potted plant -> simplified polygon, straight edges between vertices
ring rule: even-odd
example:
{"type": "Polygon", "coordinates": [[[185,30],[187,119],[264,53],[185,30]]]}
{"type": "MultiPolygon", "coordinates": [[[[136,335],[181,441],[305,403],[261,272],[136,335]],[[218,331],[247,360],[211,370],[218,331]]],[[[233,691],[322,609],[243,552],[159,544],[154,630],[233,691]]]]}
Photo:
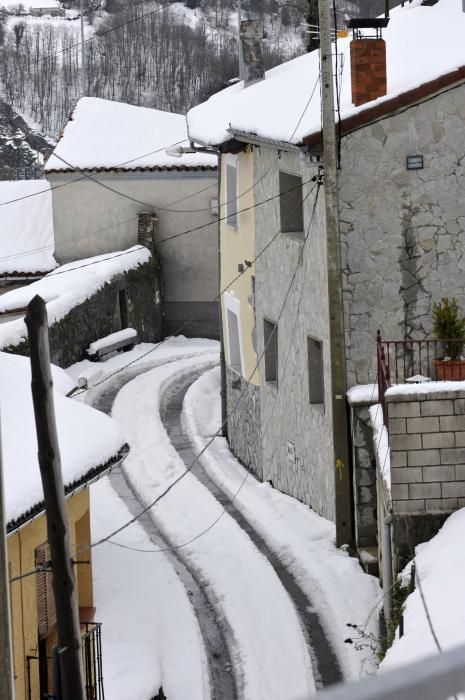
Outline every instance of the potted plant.
{"type": "Polygon", "coordinates": [[[462,352],[465,341],[465,320],[462,316],[456,299],[443,298],[440,302],[434,304],[433,309],[433,331],[437,339],[443,342],[444,355],[442,359],[436,359],[432,362],[436,368],[436,380],[465,380],[465,359],[462,359],[462,352]]]}

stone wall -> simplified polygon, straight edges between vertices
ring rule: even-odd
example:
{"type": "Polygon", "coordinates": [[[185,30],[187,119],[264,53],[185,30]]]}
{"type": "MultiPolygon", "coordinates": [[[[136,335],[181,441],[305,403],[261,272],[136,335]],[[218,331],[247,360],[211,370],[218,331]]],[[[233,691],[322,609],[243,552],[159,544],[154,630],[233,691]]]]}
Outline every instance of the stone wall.
{"type": "Polygon", "coordinates": [[[233,452],[240,462],[249,469],[258,479],[263,480],[263,474],[260,415],[260,392],[259,387],[249,383],[230,368],[226,367],[226,374],[228,426],[228,442],[233,452]]]}
{"type": "Polygon", "coordinates": [[[351,434],[353,473],[354,512],[355,528],[355,539],[358,548],[377,546],[377,505],[376,466],[373,439],[373,432],[369,415],[369,403],[353,405],[350,408],[351,434]]]}
{"type": "Polygon", "coordinates": [[[349,386],[373,382],[376,378],[376,332],[379,327],[385,339],[423,338],[432,333],[432,303],[444,296],[455,296],[465,310],[465,287],[463,283],[465,268],[465,163],[462,156],[465,139],[465,85],[449,90],[425,102],[353,132],[342,139],[340,183],[340,208],[348,379],[349,386]],[[406,169],[406,156],[420,153],[424,158],[424,169],[411,171],[406,169]]]}
{"type": "Polygon", "coordinates": [[[428,389],[428,385],[422,385],[415,394],[404,394],[391,389],[388,399],[391,474],[391,492],[393,519],[393,539],[397,556],[403,560],[413,557],[413,547],[420,542],[430,539],[437,531],[448,515],[465,505],[465,390],[452,391],[428,389]]]}
{"type": "Polygon", "coordinates": [[[279,197],[255,209],[256,223],[256,255],[269,246],[256,262],[255,295],[257,355],[262,358],[264,351],[264,319],[278,324],[278,383],[266,382],[262,359],[260,365],[260,409],[263,452],[263,480],[271,480],[276,488],[297,498],[325,517],[335,520],[335,468],[333,460],[331,401],[330,395],[329,320],[327,297],[326,246],[324,223],[324,194],[321,190],[312,221],[316,189],[309,195],[317,169],[308,160],[295,153],[282,153],[270,148],[254,148],[254,176],[257,203],[279,192],[279,169],[301,176],[304,183],[303,195],[306,200],[304,207],[304,232],[308,237],[307,242],[287,234],[276,235],[280,230],[279,197]],[[323,342],[324,403],[310,405],[309,394],[307,337],[315,338],[323,342]]]}
{"type": "MultiPolygon", "coordinates": [[[[149,262],[114,278],[91,297],[71,310],[64,318],[50,326],[49,331],[51,361],[62,368],[86,358],[86,351],[91,342],[121,329],[125,324],[122,316],[126,316],[127,326],[137,329],[141,342],[154,342],[160,340],[162,336],[160,272],[158,263],[153,257],[149,262]]],[[[29,355],[28,342],[25,341],[19,345],[1,349],[8,352],[29,355]]]]}

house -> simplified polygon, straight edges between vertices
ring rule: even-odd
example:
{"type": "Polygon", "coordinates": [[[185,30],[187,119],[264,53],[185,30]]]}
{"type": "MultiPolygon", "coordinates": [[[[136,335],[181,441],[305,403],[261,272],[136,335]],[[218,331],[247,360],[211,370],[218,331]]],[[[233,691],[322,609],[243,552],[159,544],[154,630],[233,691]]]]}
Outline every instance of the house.
{"type": "Polygon", "coordinates": [[[0,8],[3,8],[11,14],[15,14],[24,15],[29,14],[35,17],[47,16],[56,17],[61,17],[65,15],[65,11],[57,0],[1,0],[0,4],[0,8]]]}
{"type": "MultiPolygon", "coordinates": [[[[16,700],[47,697],[54,691],[54,667],[56,660],[56,619],[52,589],[52,574],[43,570],[26,576],[37,569],[48,569],[49,553],[42,487],[37,455],[37,446],[31,390],[29,359],[0,352],[0,378],[2,389],[2,443],[7,541],[8,570],[10,579],[11,621],[16,700]]],[[[88,485],[120,462],[123,452],[123,441],[112,419],[82,403],[67,398],[65,394],[73,387],[73,383],[63,370],[53,368],[55,407],[65,489],[71,546],[74,552],[79,552],[75,569],[82,638],[85,652],[83,656],[88,699],[98,700],[104,696],[97,694],[95,644],[101,632],[93,600],[91,541],[88,485]]]]}
{"type": "Polygon", "coordinates": [[[60,264],[126,249],[137,243],[139,231],[152,231],[163,274],[164,333],[181,332],[186,335],[218,336],[218,305],[216,301],[218,284],[218,250],[216,225],[217,189],[217,158],[215,154],[181,153],[180,148],[189,146],[185,118],[181,115],[94,98],[82,98],[77,104],[52,155],[46,165],[46,177],[52,188],[56,259],[60,264]]]}
{"type": "Polygon", "coordinates": [[[57,267],[54,255],[54,243],[52,197],[49,184],[44,180],[24,180],[22,181],[0,181],[0,292],[8,291],[12,286],[23,285],[40,278],[57,267]]]}
{"type": "MultiPolygon", "coordinates": [[[[334,459],[331,400],[345,401],[342,393],[332,398],[327,255],[323,192],[317,195],[324,165],[319,94],[319,54],[314,51],[264,73],[257,27],[248,23],[242,28],[247,80],[225,89],[188,113],[189,134],[194,143],[220,150],[221,213],[221,288],[228,286],[241,268],[248,271],[228,288],[222,302],[227,373],[228,435],[233,452],[258,475],[336,522],[339,543],[352,541],[369,555],[378,543],[376,471],[368,406],[377,401],[377,332],[391,340],[423,340],[431,336],[433,302],[454,295],[464,306],[465,190],[463,147],[465,140],[465,54],[461,37],[465,28],[465,15],[459,0],[441,0],[435,5],[410,4],[393,10],[390,18],[351,23],[352,37],[339,40],[334,48],[340,155],[338,182],[342,297],[344,311],[346,388],[370,384],[360,410],[354,410],[347,437],[352,451],[352,466],[334,459]]],[[[444,498],[441,475],[431,490],[422,483],[409,484],[408,479],[422,481],[422,468],[411,473],[406,464],[396,477],[403,479],[398,512],[413,525],[412,546],[426,536],[430,513],[439,514],[436,524],[459,505],[457,498],[444,498]]],[[[412,352],[407,343],[397,356],[399,366],[412,352]]],[[[407,370],[397,375],[399,383],[408,378],[407,370]]]]}

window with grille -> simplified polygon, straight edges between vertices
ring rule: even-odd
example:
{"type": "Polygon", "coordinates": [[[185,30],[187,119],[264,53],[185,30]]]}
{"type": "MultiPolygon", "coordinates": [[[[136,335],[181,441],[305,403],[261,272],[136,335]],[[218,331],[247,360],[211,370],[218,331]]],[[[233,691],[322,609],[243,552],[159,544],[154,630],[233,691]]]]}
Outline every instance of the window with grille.
{"type": "Polygon", "coordinates": [[[238,224],[237,209],[238,209],[237,202],[237,158],[233,156],[229,156],[226,161],[226,218],[227,224],[233,228],[237,229],[238,224]]]}
{"type": "Polygon", "coordinates": [[[281,232],[294,236],[303,240],[304,236],[303,214],[302,177],[279,170],[280,212],[281,232]]]}
{"type": "MultiPolygon", "coordinates": [[[[54,596],[53,591],[53,574],[49,571],[42,571],[36,574],[36,584],[37,606],[38,625],[39,637],[42,638],[46,637],[56,625],[56,613],[54,596]]],[[[51,557],[49,544],[45,543],[35,549],[35,564],[36,568],[50,568],[50,563],[51,557]]]]}
{"type": "Polygon", "coordinates": [[[307,337],[308,353],[308,368],[309,390],[309,398],[310,404],[324,404],[324,387],[323,364],[323,353],[322,355],[323,346],[322,342],[312,337],[307,337]]]}
{"type": "Polygon", "coordinates": [[[265,379],[266,381],[277,385],[278,377],[278,325],[266,319],[264,321],[264,347],[265,369],[265,379]]]}

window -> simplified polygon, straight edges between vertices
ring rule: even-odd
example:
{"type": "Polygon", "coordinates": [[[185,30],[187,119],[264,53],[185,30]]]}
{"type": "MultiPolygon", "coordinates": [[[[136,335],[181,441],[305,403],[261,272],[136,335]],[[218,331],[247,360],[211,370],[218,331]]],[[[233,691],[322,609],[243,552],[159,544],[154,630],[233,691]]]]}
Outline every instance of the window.
{"type": "Polygon", "coordinates": [[[238,317],[230,308],[227,311],[228,336],[229,352],[229,363],[230,367],[240,374],[242,374],[242,368],[240,347],[239,328],[238,317]]]}
{"type": "Polygon", "coordinates": [[[237,158],[234,156],[229,156],[226,160],[226,220],[228,225],[237,229],[238,222],[237,215],[237,158]]]}
{"type": "Polygon", "coordinates": [[[302,183],[302,177],[287,173],[283,171],[279,171],[280,207],[281,232],[293,235],[301,239],[304,239],[303,212],[302,183]]]}
{"type": "MultiPolygon", "coordinates": [[[[38,626],[39,638],[45,638],[56,625],[56,616],[55,603],[53,591],[53,573],[42,571],[36,574],[36,584],[37,606],[38,626]]],[[[35,568],[51,568],[49,563],[51,558],[49,545],[46,543],[35,549],[35,568]]]]}
{"type": "Polygon", "coordinates": [[[277,384],[278,376],[278,329],[277,324],[265,319],[264,322],[264,345],[265,367],[265,381],[272,383],[277,384]]]}
{"type": "Polygon", "coordinates": [[[308,365],[309,387],[309,396],[310,404],[324,404],[324,388],[323,367],[322,346],[322,342],[309,336],[307,339],[308,351],[308,365]]]}

